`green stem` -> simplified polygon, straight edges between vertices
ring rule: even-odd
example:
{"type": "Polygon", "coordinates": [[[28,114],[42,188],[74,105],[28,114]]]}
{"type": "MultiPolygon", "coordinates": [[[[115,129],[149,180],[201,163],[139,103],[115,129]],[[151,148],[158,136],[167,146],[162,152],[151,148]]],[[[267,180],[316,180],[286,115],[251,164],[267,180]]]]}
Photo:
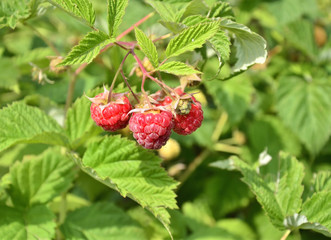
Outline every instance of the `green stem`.
{"type": "Polygon", "coordinates": [[[77,78],[77,72],[78,68],[75,73],[69,72],[71,73],[71,77],[68,90],[65,106],[65,114],[66,116],[67,112],[71,105],[73,98],[74,91],[77,78]]]}
{"type": "Polygon", "coordinates": [[[23,24],[28,27],[40,38],[52,49],[57,56],[60,56],[61,55],[59,51],[56,48],[52,42],[47,39],[49,38],[47,38],[41,34],[38,30],[26,22],[23,24]]]}
{"type": "Polygon", "coordinates": [[[215,142],[217,141],[222,133],[224,127],[227,121],[228,117],[227,113],[225,112],[223,112],[220,117],[218,121],[215,129],[212,135],[212,141],[215,142]]]}
{"type": "Polygon", "coordinates": [[[179,180],[181,183],[181,185],[179,187],[186,181],[199,165],[207,158],[210,153],[209,150],[205,149],[205,150],[201,152],[201,154],[196,157],[190,164],[186,170],[183,174],[179,179],[179,180]]]}

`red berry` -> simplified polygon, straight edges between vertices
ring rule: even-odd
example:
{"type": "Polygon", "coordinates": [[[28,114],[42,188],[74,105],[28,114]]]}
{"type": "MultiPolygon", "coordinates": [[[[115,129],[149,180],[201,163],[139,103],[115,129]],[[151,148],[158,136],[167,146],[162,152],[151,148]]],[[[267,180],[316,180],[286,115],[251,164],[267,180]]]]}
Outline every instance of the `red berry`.
{"type": "Polygon", "coordinates": [[[99,103],[92,103],[90,108],[91,114],[92,119],[96,122],[97,125],[102,127],[105,131],[115,131],[126,127],[128,123],[130,117],[129,112],[132,108],[128,98],[125,96],[123,96],[114,101],[107,104],[107,100],[108,94],[102,93],[93,98],[97,101],[96,102],[104,100],[105,104],[99,103]]]}
{"type": "Polygon", "coordinates": [[[193,103],[191,103],[191,108],[189,113],[184,115],[176,114],[173,121],[174,121],[174,128],[173,130],[177,133],[181,135],[187,135],[192,133],[201,126],[203,119],[203,112],[201,108],[201,104],[193,97],[192,96],[193,103]]]}
{"type": "Polygon", "coordinates": [[[129,122],[130,129],[133,133],[134,138],[136,139],[139,144],[145,148],[150,149],[158,149],[165,145],[169,138],[171,134],[171,130],[173,126],[172,117],[172,113],[169,111],[148,111],[150,112],[138,113],[133,113],[133,114],[129,122]]]}

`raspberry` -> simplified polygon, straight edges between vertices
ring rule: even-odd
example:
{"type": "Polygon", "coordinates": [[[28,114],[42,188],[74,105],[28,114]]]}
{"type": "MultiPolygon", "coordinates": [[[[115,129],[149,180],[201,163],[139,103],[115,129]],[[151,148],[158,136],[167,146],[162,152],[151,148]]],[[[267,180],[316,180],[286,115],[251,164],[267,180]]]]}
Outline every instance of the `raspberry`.
{"type": "Polygon", "coordinates": [[[180,115],[181,114],[176,114],[173,121],[174,121],[174,128],[173,130],[177,133],[181,135],[187,135],[192,133],[201,126],[203,119],[203,112],[201,108],[201,104],[193,97],[192,98],[193,103],[191,103],[191,108],[188,114],[180,115]]]}
{"type": "Polygon", "coordinates": [[[171,134],[171,130],[173,126],[172,117],[172,113],[169,111],[148,111],[150,112],[138,113],[133,113],[133,114],[129,122],[130,129],[133,133],[134,138],[136,139],[139,144],[145,148],[150,149],[158,149],[165,145],[169,138],[171,134]]]}
{"type": "Polygon", "coordinates": [[[98,95],[92,99],[96,102],[92,102],[90,109],[92,118],[98,126],[101,126],[104,130],[109,131],[115,131],[126,127],[128,123],[129,119],[129,112],[132,108],[128,98],[124,95],[114,101],[107,104],[108,93],[106,92],[98,95]]]}

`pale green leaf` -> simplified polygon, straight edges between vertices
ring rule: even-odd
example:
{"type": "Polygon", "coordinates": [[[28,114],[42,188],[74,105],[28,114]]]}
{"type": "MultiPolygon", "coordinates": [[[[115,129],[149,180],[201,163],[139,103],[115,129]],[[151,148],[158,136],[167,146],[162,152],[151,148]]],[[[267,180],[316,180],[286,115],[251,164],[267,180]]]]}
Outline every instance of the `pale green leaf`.
{"type": "Polygon", "coordinates": [[[208,92],[212,95],[217,105],[225,109],[229,116],[230,122],[237,122],[241,120],[249,107],[251,102],[252,96],[254,90],[250,82],[246,79],[239,76],[234,78],[229,81],[219,82],[215,81],[203,81],[206,87],[208,92]]]}
{"type": "Polygon", "coordinates": [[[186,7],[185,12],[183,14],[182,19],[183,19],[189,16],[194,15],[204,15],[208,10],[208,8],[203,0],[192,0],[186,7]]]}
{"type": "Polygon", "coordinates": [[[329,138],[331,134],[331,84],[326,81],[315,80],[307,81],[298,77],[288,76],[282,78],[279,83],[279,87],[277,93],[277,107],[280,117],[284,123],[286,125],[293,131],[307,148],[312,155],[316,155],[322,148],[329,138]]]}
{"type": "Polygon", "coordinates": [[[50,150],[40,156],[34,158],[26,159],[21,162],[17,162],[14,166],[10,168],[9,177],[10,185],[8,189],[9,194],[15,205],[20,205],[25,206],[46,203],[70,187],[71,182],[74,178],[73,163],[70,159],[62,155],[58,151],[50,150]]]}
{"type": "Polygon", "coordinates": [[[125,10],[128,4],[128,0],[108,0],[108,13],[107,18],[108,22],[109,36],[114,37],[116,36],[117,32],[118,29],[122,21],[122,19],[125,13],[125,10]]]}
{"type": "Polygon", "coordinates": [[[41,143],[59,145],[68,146],[68,140],[64,133],[64,131],[58,124],[54,119],[48,116],[43,112],[39,109],[35,107],[28,106],[21,102],[16,102],[11,105],[0,110],[0,151],[1,151],[15,144],[24,142],[35,143],[41,143]]]}
{"type": "Polygon", "coordinates": [[[234,66],[233,71],[237,72],[245,70],[250,66],[256,63],[261,64],[265,62],[267,56],[266,45],[266,41],[259,35],[253,32],[247,27],[241,24],[232,21],[228,19],[223,19],[220,23],[221,28],[228,31],[233,34],[235,39],[234,44],[237,48],[236,55],[237,61],[234,66]]]}
{"type": "Polygon", "coordinates": [[[146,239],[144,232],[133,219],[122,210],[111,203],[103,203],[99,203],[86,207],[81,208],[69,213],[64,224],[60,227],[66,239],[91,239],[106,240],[110,239],[115,240],[141,240],[146,239]]]}
{"type": "Polygon", "coordinates": [[[168,62],[158,67],[157,70],[160,71],[165,72],[176,75],[189,75],[194,74],[201,73],[200,71],[196,70],[192,67],[184,63],[176,61],[170,61],[172,62],[168,62]]]}
{"type": "Polygon", "coordinates": [[[213,48],[219,59],[219,62],[222,64],[229,59],[230,55],[230,47],[231,43],[229,37],[222,31],[218,31],[212,38],[208,40],[212,48],[213,48]]]}
{"type": "Polygon", "coordinates": [[[155,68],[158,67],[159,64],[158,59],[158,55],[156,47],[151,39],[146,36],[144,32],[137,28],[135,28],[135,35],[140,48],[150,61],[155,68]]]}
{"type": "Polygon", "coordinates": [[[160,167],[160,159],[150,152],[137,146],[134,142],[117,136],[111,136],[103,139],[100,143],[91,144],[88,148],[81,162],[77,160],[78,164],[81,164],[82,169],[99,181],[116,190],[124,197],[128,196],[150,211],[168,228],[170,216],[165,208],[177,208],[175,197],[174,188],[178,185],[175,181],[169,177],[164,169],[160,167]]]}
{"type": "Polygon", "coordinates": [[[64,10],[70,14],[71,15],[87,23],[88,25],[93,26],[93,25],[95,21],[95,12],[93,8],[92,3],[88,0],[46,0],[48,1],[54,5],[64,10]]]}
{"type": "Polygon", "coordinates": [[[208,15],[209,18],[227,18],[231,20],[234,20],[234,15],[231,7],[229,3],[225,2],[216,2],[212,7],[209,12],[208,15]]]}
{"type": "Polygon", "coordinates": [[[115,39],[109,37],[108,35],[101,31],[93,31],[95,32],[90,32],[86,35],[84,37],[79,43],[79,44],[72,48],[72,49],[60,65],[69,65],[81,63],[89,63],[99,54],[100,50],[104,48],[106,45],[111,43],[115,41],[115,39]]]}
{"type": "Polygon", "coordinates": [[[44,205],[40,205],[34,206],[25,210],[20,210],[18,209],[0,205],[0,232],[1,240],[28,240],[37,239],[44,240],[53,239],[55,236],[55,226],[56,228],[55,218],[54,214],[44,205]]]}
{"type": "Polygon", "coordinates": [[[219,28],[219,22],[211,22],[209,23],[204,23],[189,27],[180,32],[179,34],[170,41],[166,49],[166,54],[168,58],[176,56],[188,51],[192,51],[197,48],[201,48],[204,43],[209,39],[215,35],[219,28]]]}
{"type": "Polygon", "coordinates": [[[313,183],[313,187],[315,192],[327,191],[331,191],[331,171],[319,171],[314,177],[313,183]]]}
{"type": "Polygon", "coordinates": [[[69,137],[71,144],[74,149],[80,145],[93,136],[97,134],[102,131],[95,123],[92,119],[90,111],[91,102],[86,96],[90,97],[94,97],[100,93],[104,90],[100,88],[97,88],[92,91],[89,91],[86,95],[81,97],[77,99],[68,111],[66,115],[66,132],[69,137]]]}

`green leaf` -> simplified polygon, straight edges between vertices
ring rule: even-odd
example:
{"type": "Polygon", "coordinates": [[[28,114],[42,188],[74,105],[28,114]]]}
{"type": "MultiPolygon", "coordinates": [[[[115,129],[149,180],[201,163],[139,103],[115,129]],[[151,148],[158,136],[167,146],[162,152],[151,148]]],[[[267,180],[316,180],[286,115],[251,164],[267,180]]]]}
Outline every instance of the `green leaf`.
{"type": "Polygon", "coordinates": [[[77,160],[83,170],[99,181],[116,190],[124,197],[128,196],[137,202],[143,207],[145,207],[149,210],[168,228],[170,215],[165,208],[173,209],[177,207],[175,197],[174,188],[178,185],[175,181],[169,177],[164,169],[160,167],[160,159],[150,152],[146,150],[136,146],[134,142],[115,136],[105,137],[100,143],[91,144],[88,148],[81,162],[77,160]]]}
{"type": "Polygon", "coordinates": [[[306,229],[310,229],[321,233],[331,238],[331,200],[330,202],[331,196],[331,192],[329,191],[327,192],[320,192],[316,193],[309,199],[304,203],[302,207],[302,212],[299,214],[305,216],[309,222],[309,226],[304,226],[300,228],[306,229]]]}
{"type": "Polygon", "coordinates": [[[21,102],[16,102],[11,105],[0,110],[0,151],[1,151],[15,144],[24,142],[31,143],[41,143],[58,145],[67,146],[68,140],[65,135],[63,130],[54,119],[50,117],[43,112],[39,109],[35,107],[28,106],[21,102]]]}
{"type": "Polygon", "coordinates": [[[251,190],[256,196],[258,201],[262,206],[274,226],[283,231],[286,227],[283,223],[287,216],[291,216],[296,213],[301,209],[301,197],[303,190],[302,182],[304,174],[303,169],[303,165],[294,158],[284,153],[281,153],[279,159],[279,171],[272,177],[272,181],[266,182],[256,170],[243,161],[236,157],[231,157],[224,165],[222,161],[213,163],[211,166],[229,169],[229,167],[233,167],[238,170],[243,174],[243,181],[249,186],[251,190]]]}
{"type": "Polygon", "coordinates": [[[18,79],[20,76],[19,70],[15,64],[12,58],[0,58],[0,70],[1,68],[0,75],[0,88],[2,88],[12,90],[16,92],[19,92],[18,79]]]}
{"type": "Polygon", "coordinates": [[[95,21],[95,12],[93,8],[92,3],[88,0],[46,0],[48,1],[52,4],[64,10],[70,14],[71,15],[87,23],[88,25],[93,26],[93,25],[95,21]]]}
{"type": "Polygon", "coordinates": [[[232,20],[234,20],[234,14],[232,10],[232,8],[229,3],[225,2],[216,2],[212,7],[208,14],[208,17],[211,18],[222,18],[222,19],[226,18],[232,20]]]}
{"type": "Polygon", "coordinates": [[[331,135],[331,97],[330,93],[331,89],[331,85],[328,81],[324,81],[316,79],[309,81],[296,77],[290,76],[285,76],[280,80],[277,95],[277,107],[280,117],[284,123],[286,125],[293,131],[307,148],[312,155],[316,155],[320,151],[331,135]]]}
{"type": "Polygon", "coordinates": [[[24,53],[16,56],[14,59],[16,64],[18,65],[27,64],[31,62],[32,62],[45,59],[47,56],[51,56],[55,54],[51,48],[47,47],[38,47],[40,48],[35,48],[30,51],[24,53]]]}
{"type": "Polygon", "coordinates": [[[213,211],[213,215],[217,219],[223,218],[227,215],[236,212],[248,207],[253,196],[246,184],[240,181],[240,173],[232,172],[222,171],[222,173],[212,177],[208,178],[205,182],[203,190],[200,196],[206,199],[210,207],[213,211]],[[218,196],[222,196],[221,198],[218,196]]]}
{"type": "Polygon", "coordinates": [[[81,63],[89,63],[99,54],[100,50],[108,44],[109,44],[115,41],[115,39],[109,37],[108,35],[101,31],[95,31],[93,32],[89,32],[79,43],[79,44],[74,47],[73,48],[60,65],[71,65],[81,63]]]}
{"type": "Polygon", "coordinates": [[[229,120],[234,123],[238,122],[242,119],[248,108],[250,104],[252,96],[254,90],[250,82],[246,79],[239,76],[238,77],[231,79],[231,81],[218,82],[214,80],[215,81],[204,81],[205,87],[206,85],[207,90],[212,96],[217,105],[225,109],[229,116],[229,120]]]}
{"type": "Polygon", "coordinates": [[[113,239],[138,240],[147,239],[144,235],[143,231],[133,219],[118,207],[110,203],[96,203],[96,204],[86,207],[81,208],[69,213],[64,223],[61,227],[61,230],[65,237],[65,239],[94,239],[103,240],[113,239]]]}
{"type": "Polygon", "coordinates": [[[166,54],[167,58],[177,56],[183,53],[188,51],[192,51],[197,48],[201,48],[204,43],[209,39],[215,35],[219,28],[219,22],[212,22],[208,23],[204,23],[189,27],[180,32],[179,34],[170,41],[166,49],[166,54]]]}
{"type": "Polygon", "coordinates": [[[18,209],[0,205],[0,235],[2,240],[10,240],[15,239],[15,240],[38,239],[53,239],[55,236],[55,226],[56,228],[55,218],[54,214],[44,205],[39,205],[23,210],[18,209]]]}
{"type": "Polygon", "coordinates": [[[186,7],[185,12],[183,14],[182,19],[183,19],[189,16],[194,15],[205,15],[205,14],[208,10],[208,8],[203,0],[192,0],[186,7]]]}
{"type": "Polygon", "coordinates": [[[183,24],[187,26],[193,26],[201,23],[212,22],[213,22],[212,20],[200,15],[192,15],[194,16],[190,16],[186,18],[182,21],[182,25],[183,24]]]}
{"type": "MultiPolygon", "coordinates": [[[[294,155],[299,155],[301,151],[301,145],[299,141],[295,135],[286,127],[284,125],[279,118],[269,115],[263,115],[248,125],[247,134],[247,139],[249,143],[250,150],[253,156],[252,157],[257,159],[260,153],[267,149],[268,154],[272,156],[273,158],[277,158],[280,150],[282,150],[294,155]]],[[[268,165],[263,167],[271,171],[278,168],[278,163],[275,161],[271,161],[268,165]]]]}
{"type": "Polygon", "coordinates": [[[200,231],[204,229],[209,226],[209,227],[215,225],[215,220],[211,211],[206,201],[198,199],[193,202],[193,203],[189,202],[185,202],[182,207],[182,210],[185,217],[185,221],[186,221],[188,226],[192,232],[200,231]]]}
{"type": "MultiPolygon", "coordinates": [[[[281,1],[275,1],[269,2],[266,6],[269,11],[272,15],[276,17],[277,21],[278,24],[282,25],[298,20],[304,20],[300,18],[304,15],[308,15],[312,17],[318,16],[319,12],[318,5],[316,1],[314,0],[283,0],[281,1]]],[[[305,39],[300,39],[303,40],[305,39]]]]}
{"type": "Polygon", "coordinates": [[[116,36],[118,28],[122,21],[122,19],[125,13],[125,10],[128,4],[128,0],[108,0],[108,13],[107,18],[108,22],[109,36],[114,37],[116,36]]]}
{"type": "Polygon", "coordinates": [[[250,66],[256,63],[260,63],[261,64],[265,62],[267,56],[266,45],[266,41],[259,35],[253,32],[247,27],[241,24],[232,21],[228,19],[223,19],[220,23],[221,28],[227,30],[231,33],[234,34],[235,38],[234,44],[237,48],[236,55],[237,61],[233,67],[234,72],[239,72],[246,69],[250,66]]]}
{"type": "Polygon", "coordinates": [[[135,28],[135,33],[137,41],[139,45],[139,46],[143,52],[148,58],[152,64],[155,68],[158,67],[159,64],[158,59],[158,54],[155,46],[152,40],[147,37],[144,32],[137,28],[135,28]]]}
{"type": "Polygon", "coordinates": [[[147,3],[151,5],[160,16],[164,22],[176,22],[180,19],[181,15],[179,17],[179,15],[176,9],[171,3],[152,0],[146,0],[147,3]]]}
{"type": "Polygon", "coordinates": [[[194,69],[190,66],[184,63],[176,61],[172,61],[164,64],[157,68],[157,70],[164,72],[165,72],[176,75],[189,75],[194,74],[201,73],[201,72],[194,69]]]}
{"type": "Polygon", "coordinates": [[[227,218],[216,222],[216,226],[219,228],[223,229],[229,233],[233,234],[235,236],[234,240],[251,240],[258,239],[254,232],[248,224],[239,218],[227,218]],[[240,229],[240,231],[237,230],[240,229]]]}
{"type": "Polygon", "coordinates": [[[276,197],[274,192],[261,177],[257,173],[252,167],[237,158],[231,158],[235,167],[243,174],[242,182],[243,181],[250,187],[251,191],[255,194],[258,201],[266,212],[270,220],[276,227],[280,229],[284,229],[283,222],[284,216],[281,207],[277,201],[276,197]]]}
{"type": "Polygon", "coordinates": [[[185,240],[228,240],[238,240],[238,236],[228,232],[226,230],[216,227],[208,227],[210,228],[206,228],[200,231],[198,231],[185,238],[185,240]]]}
{"type": "Polygon", "coordinates": [[[316,59],[317,55],[318,55],[318,51],[314,36],[314,27],[313,22],[303,19],[290,23],[284,30],[284,33],[283,33],[286,38],[292,45],[300,50],[312,59],[316,59]]]}
{"type": "Polygon", "coordinates": [[[319,171],[314,177],[313,184],[313,188],[315,192],[319,192],[326,191],[326,192],[331,191],[331,171],[319,171]]]}
{"type": "Polygon", "coordinates": [[[25,160],[21,162],[16,162],[12,168],[11,166],[8,178],[10,184],[8,191],[11,198],[15,205],[29,206],[37,204],[41,204],[49,202],[56,196],[60,194],[70,187],[71,181],[74,179],[73,162],[66,157],[62,155],[57,151],[53,150],[47,150],[45,153],[38,157],[25,160]]]}
{"type": "MultiPolygon", "coordinates": [[[[86,96],[81,96],[83,97],[78,98],[71,107],[68,111],[66,115],[66,120],[65,124],[66,128],[66,132],[69,137],[73,150],[83,143],[90,138],[95,135],[102,131],[101,128],[97,127],[95,123],[91,118],[90,109],[91,103],[86,96]]],[[[102,92],[102,88],[97,88],[89,92],[85,95],[93,97],[102,92]]]]}
{"type": "Polygon", "coordinates": [[[219,59],[219,62],[222,64],[228,60],[230,56],[230,47],[231,43],[227,35],[222,31],[218,31],[212,38],[208,40],[212,48],[213,48],[217,55],[219,59]]]}
{"type": "Polygon", "coordinates": [[[36,7],[35,5],[34,5],[36,1],[28,0],[2,0],[0,6],[0,29],[7,26],[13,29],[15,29],[16,26],[19,21],[28,18],[36,7]]]}
{"type": "Polygon", "coordinates": [[[284,216],[292,215],[297,212],[301,209],[302,201],[301,197],[303,192],[303,187],[302,183],[304,175],[304,169],[303,165],[295,158],[281,152],[280,155],[280,166],[277,174],[277,178],[274,189],[275,194],[278,202],[282,209],[284,216]]]}

